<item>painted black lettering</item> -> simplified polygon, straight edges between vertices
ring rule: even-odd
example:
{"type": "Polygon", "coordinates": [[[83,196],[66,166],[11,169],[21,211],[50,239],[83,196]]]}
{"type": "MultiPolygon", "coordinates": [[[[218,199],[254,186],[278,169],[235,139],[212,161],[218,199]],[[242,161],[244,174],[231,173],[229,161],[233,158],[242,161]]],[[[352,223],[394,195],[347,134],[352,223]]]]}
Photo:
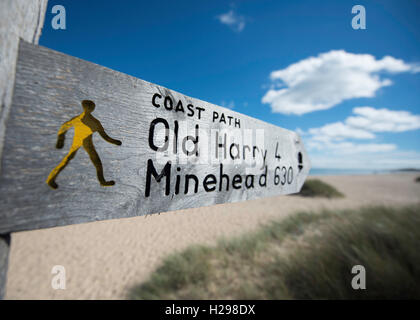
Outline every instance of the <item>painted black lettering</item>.
{"type": "Polygon", "coordinates": [[[242,176],[238,174],[234,176],[232,180],[232,185],[234,189],[239,189],[241,188],[242,180],[242,176]]]}
{"type": "Polygon", "coordinates": [[[220,164],[220,170],[219,187],[219,191],[222,191],[223,179],[225,179],[227,180],[226,187],[226,191],[229,191],[229,177],[228,175],[223,173],[223,164],[220,164]]]}
{"type": "Polygon", "coordinates": [[[149,130],[149,135],[148,139],[150,148],[155,151],[162,151],[162,152],[167,150],[169,143],[169,125],[167,121],[165,119],[161,118],[155,118],[151,123],[149,130]],[[158,123],[162,123],[165,127],[165,141],[163,146],[161,147],[156,146],[154,141],[154,137],[155,127],[158,123]]]}
{"type": "Polygon", "coordinates": [[[184,109],[183,105],[181,100],[180,99],[176,107],[175,111],[177,112],[181,111],[179,112],[185,112],[184,109]]]}
{"type": "Polygon", "coordinates": [[[259,185],[262,187],[266,187],[267,185],[267,166],[265,166],[265,170],[263,174],[262,173],[259,179],[259,185]],[[262,182],[263,181],[265,182],[262,182]]]}
{"type": "Polygon", "coordinates": [[[192,174],[187,174],[185,177],[185,187],[184,194],[187,194],[189,190],[189,180],[192,179],[194,180],[195,184],[194,189],[194,193],[197,193],[198,191],[198,187],[199,181],[196,175],[192,174]]]}
{"type": "Polygon", "coordinates": [[[194,106],[192,104],[188,104],[187,107],[187,109],[190,111],[186,114],[191,117],[194,115],[194,108],[193,110],[194,106]]]}
{"type": "Polygon", "coordinates": [[[205,109],[200,107],[196,107],[196,108],[198,111],[198,119],[201,119],[201,111],[205,111],[205,109]]]}
{"type": "Polygon", "coordinates": [[[165,109],[170,110],[174,109],[173,108],[173,102],[170,96],[166,96],[164,100],[164,103],[165,109]]]}
{"type": "Polygon", "coordinates": [[[160,94],[156,93],[155,93],[152,98],[152,102],[153,106],[156,106],[154,107],[159,108],[160,106],[160,104],[156,103],[156,98],[162,99],[161,98],[163,97],[160,94]]]}
{"type": "Polygon", "coordinates": [[[166,178],[165,191],[165,196],[169,195],[170,191],[170,183],[171,167],[171,163],[169,160],[166,164],[160,174],[158,174],[155,168],[151,159],[148,159],[147,166],[146,180],[145,193],[145,197],[149,197],[150,195],[150,191],[151,179],[152,175],[155,179],[159,184],[161,180],[164,176],[166,178]]]}
{"type": "Polygon", "coordinates": [[[215,175],[211,174],[210,174],[206,176],[203,181],[203,186],[206,192],[210,192],[215,191],[216,187],[215,185],[217,181],[215,175]]]}

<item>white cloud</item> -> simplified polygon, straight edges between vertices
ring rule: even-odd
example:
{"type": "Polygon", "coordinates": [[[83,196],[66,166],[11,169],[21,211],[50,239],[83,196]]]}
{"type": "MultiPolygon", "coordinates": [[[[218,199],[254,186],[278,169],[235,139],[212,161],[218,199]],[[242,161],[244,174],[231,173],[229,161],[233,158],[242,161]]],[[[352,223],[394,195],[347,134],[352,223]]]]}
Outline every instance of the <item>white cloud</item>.
{"type": "Polygon", "coordinates": [[[304,130],[303,130],[299,127],[298,126],[295,130],[295,132],[299,134],[301,136],[305,135],[306,134],[304,130]]]}
{"type": "Polygon", "coordinates": [[[240,32],[244,29],[245,25],[245,19],[243,16],[239,15],[232,9],[226,13],[220,15],[216,17],[219,21],[219,22],[228,26],[234,31],[236,32],[240,32]]]}
{"type": "Polygon", "coordinates": [[[420,116],[414,115],[407,111],[395,111],[387,109],[377,109],[370,107],[357,107],[353,109],[354,116],[350,116],[343,122],[330,123],[318,128],[311,128],[305,132],[301,132],[304,137],[314,167],[323,168],[365,168],[374,169],[415,167],[420,168],[420,154],[416,152],[400,152],[396,144],[370,142],[366,143],[354,142],[357,141],[377,138],[373,132],[400,132],[410,130],[420,129],[420,116]]]}
{"type": "Polygon", "coordinates": [[[402,60],[387,56],[379,60],[368,54],[357,54],[349,53],[343,50],[333,50],[314,57],[310,57],[290,65],[286,68],[272,72],[270,76],[273,86],[266,93],[262,99],[263,103],[271,104],[272,112],[299,115],[310,112],[328,109],[348,99],[366,97],[364,98],[374,97],[377,91],[381,88],[392,84],[391,79],[383,78],[382,73],[419,72],[418,66],[407,64],[402,60]]]}
{"type": "Polygon", "coordinates": [[[407,111],[394,111],[387,109],[377,109],[370,107],[358,107],[353,109],[353,113],[358,116],[353,116],[346,119],[346,124],[353,127],[368,130],[374,132],[399,132],[420,129],[420,116],[414,115],[407,111]]]}
{"type": "Polygon", "coordinates": [[[361,129],[352,127],[345,124],[341,122],[330,123],[319,128],[311,128],[308,132],[312,135],[314,140],[321,141],[340,140],[348,138],[357,139],[371,139],[375,138],[375,135],[368,131],[361,129]]]}
{"type": "Polygon", "coordinates": [[[397,146],[394,144],[387,144],[383,143],[379,144],[375,143],[366,143],[340,142],[327,142],[309,141],[308,148],[314,150],[319,150],[327,152],[337,155],[348,155],[357,154],[389,152],[397,149],[397,146]]]}
{"type": "Polygon", "coordinates": [[[229,109],[234,109],[235,105],[234,101],[231,101],[227,103],[224,101],[222,101],[221,106],[229,109]]]}
{"type": "Polygon", "coordinates": [[[395,150],[393,151],[378,153],[366,153],[352,154],[350,157],[348,154],[338,155],[333,155],[326,153],[311,155],[311,163],[313,168],[340,169],[366,169],[377,170],[390,169],[413,168],[420,168],[420,153],[416,151],[401,151],[395,150]]]}
{"type": "Polygon", "coordinates": [[[373,139],[377,136],[372,132],[399,132],[420,129],[420,116],[414,115],[407,111],[395,111],[387,109],[377,109],[370,107],[355,107],[352,112],[357,116],[350,116],[344,122],[336,122],[328,124],[318,128],[310,128],[307,133],[311,135],[311,141],[321,142],[328,143],[326,142],[341,141],[347,139],[373,139]]]}

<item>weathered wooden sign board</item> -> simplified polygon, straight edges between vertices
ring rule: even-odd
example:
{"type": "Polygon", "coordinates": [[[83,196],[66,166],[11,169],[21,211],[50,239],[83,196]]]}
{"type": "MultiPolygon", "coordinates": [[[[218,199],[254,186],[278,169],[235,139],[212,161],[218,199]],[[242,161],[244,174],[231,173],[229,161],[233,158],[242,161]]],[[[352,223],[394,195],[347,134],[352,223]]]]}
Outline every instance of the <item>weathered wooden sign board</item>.
{"type": "Polygon", "coordinates": [[[223,203],[298,192],[309,172],[310,164],[301,139],[296,133],[162,87],[49,49],[20,41],[13,100],[6,126],[0,181],[0,233],[65,225],[107,219],[120,218],[223,203]]]}

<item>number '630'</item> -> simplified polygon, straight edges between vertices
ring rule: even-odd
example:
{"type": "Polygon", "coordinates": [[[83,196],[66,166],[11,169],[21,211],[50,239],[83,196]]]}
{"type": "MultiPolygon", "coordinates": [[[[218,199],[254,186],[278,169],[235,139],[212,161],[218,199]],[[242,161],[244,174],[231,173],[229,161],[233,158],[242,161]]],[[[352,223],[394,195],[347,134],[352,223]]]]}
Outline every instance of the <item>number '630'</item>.
{"type": "Polygon", "coordinates": [[[293,169],[290,165],[287,169],[284,165],[283,167],[278,166],[275,168],[274,175],[274,184],[277,185],[280,183],[282,184],[280,185],[291,184],[293,180],[293,169]]]}

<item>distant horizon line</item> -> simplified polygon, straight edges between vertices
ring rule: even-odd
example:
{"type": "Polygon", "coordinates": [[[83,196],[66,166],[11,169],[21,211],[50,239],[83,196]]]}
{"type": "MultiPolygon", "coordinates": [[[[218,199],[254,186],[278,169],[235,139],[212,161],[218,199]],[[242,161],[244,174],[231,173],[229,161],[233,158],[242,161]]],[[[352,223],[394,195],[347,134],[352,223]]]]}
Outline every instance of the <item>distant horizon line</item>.
{"type": "Polygon", "coordinates": [[[315,167],[310,169],[309,175],[328,174],[359,174],[382,173],[386,173],[409,172],[420,172],[420,168],[398,168],[394,169],[390,168],[376,169],[352,168],[323,168],[315,167]]]}

